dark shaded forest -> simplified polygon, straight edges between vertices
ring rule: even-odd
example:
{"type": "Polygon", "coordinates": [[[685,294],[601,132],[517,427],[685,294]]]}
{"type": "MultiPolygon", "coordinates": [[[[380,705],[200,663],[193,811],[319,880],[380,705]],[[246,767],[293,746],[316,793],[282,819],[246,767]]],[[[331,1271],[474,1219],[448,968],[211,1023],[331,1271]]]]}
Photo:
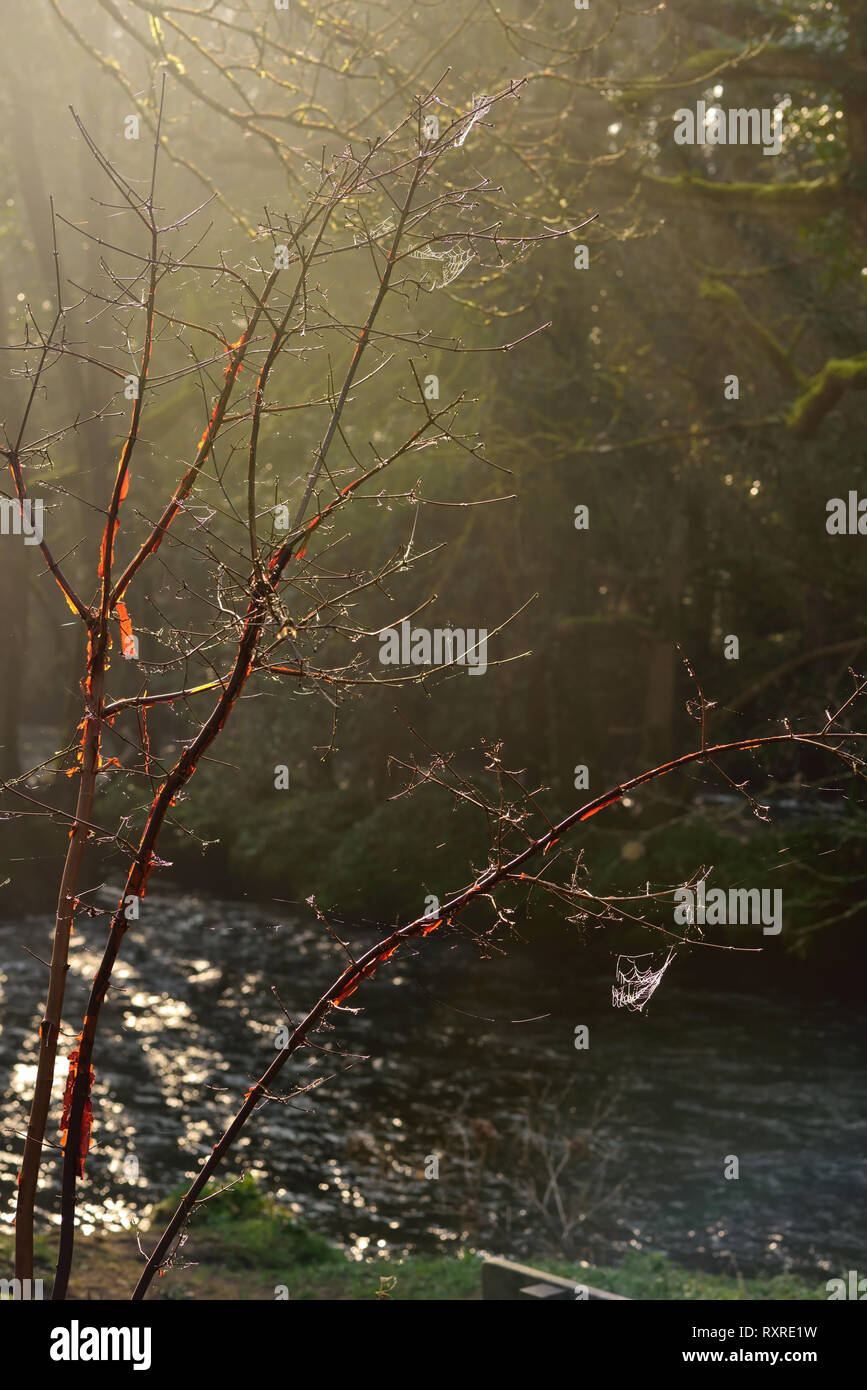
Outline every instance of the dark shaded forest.
{"type": "MultiPolygon", "coordinates": [[[[496,269],[468,265],[450,284],[417,292],[430,341],[416,356],[443,399],[463,397],[463,425],[484,443],[484,458],[447,447],[395,466],[391,499],[359,506],[340,561],[351,566],[375,546],[431,552],[388,582],[402,614],[424,608],[430,623],[491,632],[483,680],[457,668],[410,687],[347,685],[336,711],[315,687],[264,679],[244,697],[218,753],[185,792],[171,840],[171,878],[229,895],[317,901],[350,919],[387,919],[447,893],[485,853],[486,829],[431,788],[397,800],[420,737],[469,771],[494,740],[554,818],[570,809],[581,781],[595,793],[694,745],[697,725],[687,659],[703,685],[717,742],[809,723],[846,699],[865,657],[862,538],[828,534],[826,504],[860,487],[865,409],[863,233],[867,168],[867,22],[858,4],[674,3],[628,14],[603,0],[584,11],[547,3],[427,5],[390,15],[377,5],[216,6],[204,11],[101,0],[84,13],[53,0],[7,26],[11,77],[4,90],[3,331],[11,349],[48,316],[55,278],[50,198],[70,294],[99,285],[112,220],[71,105],[96,143],[134,179],[149,171],[159,80],[167,77],[160,194],[173,213],[207,201],[207,253],[238,257],[299,194],[306,160],[388,129],[411,94],[435,86],[442,119],[526,76],[523,91],[466,140],[466,163],[504,197],[516,219],[555,231],[595,220],[496,269]],[[698,103],[779,111],[783,142],[777,156],[755,144],[677,144],[674,111],[698,103]],[[45,79],[37,95],[27,75],[37,64],[45,79]],[[534,334],[512,351],[480,352],[534,334]],[[288,768],[288,788],[275,788],[276,767],[288,768]]],[[[770,824],[708,768],[650,788],[589,835],[587,857],[608,883],[673,882],[702,861],[728,882],[762,882],[771,867],[787,898],[783,952],[859,959],[865,824],[854,785],[800,749],[769,767],[746,755],[727,771],[770,806],[770,824]]],[[[29,793],[73,797],[54,752],[73,743],[82,670],[78,632],[32,547],[2,544],[2,777],[33,769],[29,793]]],[[[89,363],[108,317],[91,306],[75,325],[79,352],[37,400],[40,433],[63,429],[36,465],[53,550],[83,584],[91,559],[82,543],[124,438],[122,391],[89,363]]],[[[180,366],[154,381],[132,504],[166,493],[207,417],[207,393],[180,366]]],[[[3,911],[49,908],[64,850],[55,824],[34,814],[5,826],[3,911]]],[[[166,633],[185,624],[197,586],[197,554],[179,548],[154,576],[135,622],[150,680],[172,656],[166,633]]],[[[291,498],[301,458],[315,448],[319,421],[315,407],[273,415],[262,423],[263,475],[275,506],[291,498]]],[[[342,448],[362,452],[400,433],[406,406],[389,373],[366,383],[363,416],[348,425],[342,448]]],[[[173,313],[200,321],[212,312],[227,343],[241,321],[192,270],[172,284],[173,313]]],[[[132,828],[147,810],[146,785],[106,772],[99,780],[107,810],[132,828]]],[[[147,734],[155,757],[169,757],[189,734],[184,701],[150,710],[147,734]]],[[[349,670],[358,653],[375,661],[376,637],[346,639],[338,624],[297,640],[349,670]]],[[[322,386],[321,353],[309,352],[280,386],[286,404],[313,400],[322,386]]],[[[9,352],[3,393],[9,421],[27,392],[27,374],[9,352]]],[[[136,751],[119,738],[110,753],[130,766],[136,751]]],[[[112,851],[91,849],[111,876],[112,851]]],[[[215,467],[230,474],[231,441],[215,467]]]]}
{"type": "MultiPolygon", "coordinates": [[[[330,1241],[356,1260],[489,1250],[600,1261],[650,1256],[616,1276],[635,1298],[690,1297],[688,1267],[716,1281],[756,1276],[759,1297],[804,1296],[853,1252],[858,1125],[856,1112],[867,873],[864,761],[867,331],[867,11],[856,0],[790,5],[767,0],[674,1],[626,10],[617,0],[463,0],[390,6],[370,0],[238,0],[238,4],[41,0],[5,24],[0,221],[0,637],[0,900],[3,1108],[13,1140],[0,1165],[15,1213],[16,1280],[54,1268],[54,1301],[96,1269],[100,1296],[129,1280],[137,1300],[180,1262],[189,1227],[284,1295],[306,1259],[320,1271],[302,1297],[358,1297],[330,1241]],[[158,1224],[148,1250],[124,1241],[145,1207],[158,1224]],[[125,1267],[94,1259],[91,1218],[125,1267]],[[666,1010],[644,1012],[674,962],[666,1010]],[[231,1163],[230,1198],[201,1214],[231,1163]]],[[[456,1265],[441,1278],[473,1297],[456,1265]]]]}

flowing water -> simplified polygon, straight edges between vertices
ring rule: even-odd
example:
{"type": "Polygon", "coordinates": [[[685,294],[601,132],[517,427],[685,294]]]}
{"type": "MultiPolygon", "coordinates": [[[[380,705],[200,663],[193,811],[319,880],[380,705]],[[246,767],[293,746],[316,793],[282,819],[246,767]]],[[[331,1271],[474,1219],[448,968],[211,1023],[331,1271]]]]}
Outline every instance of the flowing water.
{"type": "MultiPolygon", "coordinates": [[[[460,1243],[518,1259],[557,1254],[606,1260],[629,1248],[662,1250],[683,1263],[747,1275],[792,1270],[817,1279],[863,1264],[867,1186],[863,1165],[867,1124],[864,1013],[849,1005],[803,1000],[788,992],[750,994],[689,988],[670,970],[644,1015],[611,1008],[611,976],[589,975],[577,945],[573,964],[544,965],[524,947],[485,961],[472,944],[452,935],[399,955],[348,1002],[364,1006],[316,1039],[342,1055],[305,1051],[284,1074],[284,1091],[328,1077],[317,1089],[265,1106],[248,1125],[226,1174],[251,1169],[315,1228],[362,1257],[383,1250],[426,1252],[460,1243]],[[588,1024],[590,1048],[576,1048],[575,1028],[588,1024]]],[[[258,907],[163,891],[149,894],[127,937],[104,1015],[96,1062],[94,1141],[81,1189],[83,1226],[126,1227],[195,1170],[247,1088],[274,1056],[275,1029],[285,1019],[273,989],[292,1018],[303,1014],[341,969],[341,949],[320,925],[258,907]]],[[[5,1140],[0,1169],[4,1220],[10,1217],[46,971],[20,945],[45,958],[50,952],[50,922],[30,918],[0,923],[0,1082],[5,1140]]],[[[56,1077],[57,1097],[105,932],[104,920],[84,922],[73,937],[66,1012],[68,1031],[56,1077]]],[[[57,1178],[57,1151],[46,1159],[46,1176],[57,1178]]],[[[42,1202],[52,1220],[55,1209],[50,1191],[42,1202]]]]}

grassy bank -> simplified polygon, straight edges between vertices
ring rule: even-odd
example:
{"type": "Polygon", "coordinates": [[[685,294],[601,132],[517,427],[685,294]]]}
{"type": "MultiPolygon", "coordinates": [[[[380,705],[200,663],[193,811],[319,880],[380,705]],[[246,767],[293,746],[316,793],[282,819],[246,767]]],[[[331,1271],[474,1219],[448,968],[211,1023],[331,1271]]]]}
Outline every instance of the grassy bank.
{"type": "MultiPolygon", "coordinates": [[[[197,1215],[193,1230],[180,1252],[176,1266],[155,1281],[150,1297],[173,1300],[359,1300],[463,1301],[479,1298],[481,1257],[467,1252],[428,1258],[380,1259],[362,1263],[352,1260],[259,1191],[250,1179],[208,1201],[197,1215]]],[[[825,1300],[825,1280],[810,1284],[789,1275],[753,1279],[683,1269],[658,1253],[632,1252],[619,1266],[600,1267],[540,1259],[531,1261],[538,1268],[636,1300],[825,1300]]],[[[79,1237],[70,1294],[73,1299],[126,1299],[138,1278],[143,1264],[133,1232],[79,1237]]],[[[49,1288],[53,1270],[54,1240],[42,1235],[37,1240],[37,1273],[49,1288]]],[[[177,1200],[170,1197],[153,1212],[152,1223],[157,1230],[177,1200]]],[[[11,1269],[11,1238],[6,1234],[4,1267],[11,1269]]],[[[146,1234],[141,1241],[146,1250],[152,1245],[146,1234]]]]}

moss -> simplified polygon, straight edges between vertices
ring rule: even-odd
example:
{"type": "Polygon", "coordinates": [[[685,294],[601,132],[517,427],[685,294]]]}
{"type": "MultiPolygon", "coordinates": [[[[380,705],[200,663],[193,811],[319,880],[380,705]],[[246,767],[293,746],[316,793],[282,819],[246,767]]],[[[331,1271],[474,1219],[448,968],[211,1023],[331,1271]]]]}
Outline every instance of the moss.
{"type": "Polygon", "coordinates": [[[646,195],[653,200],[688,207],[696,201],[716,204],[720,209],[734,213],[766,214],[776,216],[780,211],[789,210],[806,216],[832,211],[848,201],[863,201],[853,192],[850,196],[837,178],[821,178],[780,183],[755,183],[744,181],[722,182],[686,175],[672,177],[643,174],[642,186],[646,195]]]}
{"type": "Polygon", "coordinates": [[[741,50],[728,48],[717,48],[695,53],[683,62],[675,74],[661,78],[651,79],[639,86],[623,89],[616,99],[617,105],[623,109],[643,106],[659,100],[661,93],[670,94],[679,87],[693,88],[696,97],[700,96],[702,90],[721,67],[735,59],[741,50]],[[696,80],[702,78],[708,79],[702,84],[696,80]]]}
{"type": "Polygon", "coordinates": [[[644,105],[659,100],[660,95],[670,96],[680,88],[687,89],[696,101],[714,79],[724,77],[727,83],[748,83],[765,82],[772,78],[792,79],[802,76],[810,81],[853,84],[857,79],[848,71],[845,58],[822,55],[809,48],[797,49],[785,44],[765,44],[749,53],[739,44],[735,46],[709,48],[692,54],[681,63],[675,73],[649,80],[645,85],[624,89],[617,99],[619,105],[625,108],[644,105]]]}
{"type": "Polygon", "coordinates": [[[807,438],[814,434],[824,417],[837,403],[847,389],[867,389],[867,354],[847,359],[830,359],[823,368],[811,381],[807,389],[792,406],[786,420],[789,430],[798,438],[807,438]]]}
{"type": "Polygon", "coordinates": [[[737,312],[739,319],[748,329],[756,341],[772,362],[783,379],[795,387],[802,387],[807,381],[794,365],[784,347],[762,323],[749,312],[739,294],[731,287],[713,276],[707,276],[700,281],[699,291],[702,298],[719,303],[737,312]]]}
{"type": "Polygon", "coordinates": [[[735,308],[739,308],[741,304],[740,298],[730,286],[715,278],[706,277],[700,282],[699,291],[701,298],[727,304],[735,308]]]}

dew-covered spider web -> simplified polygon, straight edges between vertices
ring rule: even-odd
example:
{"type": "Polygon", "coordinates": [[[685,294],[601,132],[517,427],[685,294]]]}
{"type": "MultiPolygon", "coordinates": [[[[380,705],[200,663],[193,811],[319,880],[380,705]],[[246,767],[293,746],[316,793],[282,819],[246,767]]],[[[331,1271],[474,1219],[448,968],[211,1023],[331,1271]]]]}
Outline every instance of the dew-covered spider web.
{"type": "Polygon", "coordinates": [[[655,968],[650,965],[646,968],[640,968],[639,963],[643,959],[652,962],[655,953],[646,953],[635,956],[618,956],[616,968],[616,985],[612,986],[612,1003],[615,1008],[623,1007],[635,1011],[641,1011],[658,987],[674,956],[674,950],[672,946],[661,965],[655,968]]]}
{"type": "Polygon", "coordinates": [[[441,273],[439,279],[434,271],[427,276],[431,281],[430,289],[444,288],[460,275],[467,265],[475,259],[474,252],[470,248],[452,245],[443,251],[435,251],[429,247],[411,252],[412,256],[417,259],[434,261],[441,264],[441,273]]]}
{"type": "MultiPolygon", "coordinates": [[[[436,269],[431,269],[424,277],[428,291],[445,287],[458,277],[469,264],[476,259],[475,253],[467,246],[451,244],[442,249],[433,249],[426,243],[409,253],[412,258],[436,263],[436,269]]],[[[353,245],[358,246],[375,242],[396,229],[395,217],[391,215],[371,229],[354,230],[353,245]]]]}

